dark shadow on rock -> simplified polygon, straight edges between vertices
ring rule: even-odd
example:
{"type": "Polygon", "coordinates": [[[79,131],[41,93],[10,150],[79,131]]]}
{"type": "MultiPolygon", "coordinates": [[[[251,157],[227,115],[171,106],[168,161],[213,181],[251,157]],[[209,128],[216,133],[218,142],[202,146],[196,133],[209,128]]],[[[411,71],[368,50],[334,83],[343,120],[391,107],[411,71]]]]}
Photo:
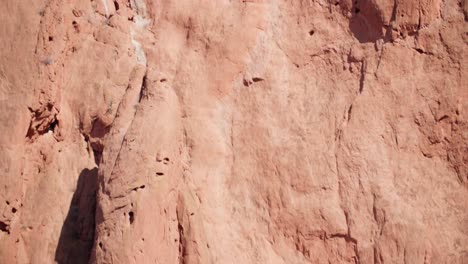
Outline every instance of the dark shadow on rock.
{"type": "Polygon", "coordinates": [[[87,264],[92,250],[94,238],[95,220],[97,181],[98,170],[95,168],[91,170],[85,168],[79,175],[76,191],[73,196],[68,213],[63,225],[55,255],[55,261],[60,264],[87,264]]]}
{"type": "Polygon", "coordinates": [[[382,20],[382,15],[375,5],[372,0],[354,0],[350,8],[351,16],[349,23],[349,27],[355,38],[361,43],[375,42],[379,39],[384,38],[382,30],[384,28],[384,24],[382,20]]]}

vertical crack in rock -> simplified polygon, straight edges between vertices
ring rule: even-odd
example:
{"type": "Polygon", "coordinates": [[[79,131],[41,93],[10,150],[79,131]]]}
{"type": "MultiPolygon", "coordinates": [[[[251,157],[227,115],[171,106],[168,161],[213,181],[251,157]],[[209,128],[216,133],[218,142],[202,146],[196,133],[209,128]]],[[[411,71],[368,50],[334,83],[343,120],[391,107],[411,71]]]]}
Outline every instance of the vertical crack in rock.
{"type": "Polygon", "coordinates": [[[186,238],[184,234],[184,228],[183,224],[185,211],[182,198],[181,198],[179,194],[178,203],[177,201],[176,211],[178,226],[177,225],[178,231],[178,240],[179,244],[178,251],[179,251],[178,260],[179,264],[186,264],[186,258],[185,260],[186,254],[186,242],[187,244],[186,238]]]}
{"type": "Polygon", "coordinates": [[[361,63],[360,75],[359,86],[359,93],[360,95],[363,91],[365,82],[365,77],[367,70],[367,61],[365,60],[364,59],[361,63]]]}
{"type": "MultiPolygon", "coordinates": [[[[120,156],[121,152],[126,140],[127,134],[129,129],[132,125],[136,116],[138,108],[136,107],[141,101],[144,97],[146,88],[147,67],[137,66],[132,74],[133,75],[130,79],[125,93],[122,100],[119,104],[117,112],[119,116],[115,118],[112,124],[113,129],[116,130],[123,131],[121,137],[117,138],[120,142],[118,151],[115,158],[111,159],[112,163],[111,170],[109,175],[112,175],[116,164],[120,156]],[[126,124],[120,124],[120,120],[124,120],[129,119],[126,124]],[[134,88],[138,86],[138,89],[134,88]],[[126,103],[122,103],[123,100],[126,103]]],[[[114,179],[109,177],[108,181],[109,183],[114,179]]]]}
{"type": "Polygon", "coordinates": [[[145,72],[145,75],[143,77],[141,86],[139,94],[138,102],[140,103],[143,97],[147,97],[147,72],[145,72]]]}

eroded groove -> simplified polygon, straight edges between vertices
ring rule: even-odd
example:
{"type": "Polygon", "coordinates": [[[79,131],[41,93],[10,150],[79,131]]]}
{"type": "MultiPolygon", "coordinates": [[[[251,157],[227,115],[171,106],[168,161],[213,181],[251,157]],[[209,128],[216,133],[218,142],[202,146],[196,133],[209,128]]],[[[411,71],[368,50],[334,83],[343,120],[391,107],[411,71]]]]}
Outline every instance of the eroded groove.
{"type": "Polygon", "coordinates": [[[186,262],[185,258],[186,254],[186,240],[184,234],[184,228],[182,224],[183,218],[183,204],[182,206],[180,199],[179,201],[176,208],[176,212],[178,224],[178,233],[179,253],[178,258],[179,264],[185,264],[186,262]]]}
{"type": "Polygon", "coordinates": [[[359,93],[362,93],[364,88],[365,82],[365,76],[367,69],[367,63],[364,59],[361,64],[360,76],[359,87],[359,93]]]}

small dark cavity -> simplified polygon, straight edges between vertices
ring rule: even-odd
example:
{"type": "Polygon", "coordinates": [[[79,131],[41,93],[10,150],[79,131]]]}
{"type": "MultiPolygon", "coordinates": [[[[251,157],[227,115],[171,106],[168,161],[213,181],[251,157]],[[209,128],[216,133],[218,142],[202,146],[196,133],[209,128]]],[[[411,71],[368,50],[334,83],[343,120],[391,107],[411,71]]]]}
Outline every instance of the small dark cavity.
{"type": "Polygon", "coordinates": [[[51,36],[49,36],[48,39],[49,41],[53,41],[55,39],[51,36]]]}
{"type": "Polygon", "coordinates": [[[162,176],[165,174],[161,172],[156,172],[156,175],[158,176],[162,176]]]}
{"type": "Polygon", "coordinates": [[[360,9],[359,8],[355,8],[354,13],[356,14],[360,13],[360,9]]]}
{"type": "Polygon", "coordinates": [[[247,87],[249,86],[249,82],[248,81],[244,79],[243,81],[243,85],[247,87]]]}
{"type": "Polygon", "coordinates": [[[11,213],[16,213],[17,211],[17,209],[13,207],[11,211],[13,212],[11,213]]]}
{"type": "Polygon", "coordinates": [[[168,80],[165,78],[163,78],[159,81],[162,82],[166,82],[168,80]]]}
{"type": "Polygon", "coordinates": [[[9,226],[5,223],[1,221],[0,222],[0,231],[5,232],[9,234],[10,233],[8,227],[9,226]]]}
{"type": "Polygon", "coordinates": [[[423,54],[424,54],[424,52],[421,48],[417,48],[415,49],[418,53],[423,54]]]}
{"type": "Polygon", "coordinates": [[[314,30],[310,30],[309,33],[310,36],[312,36],[316,33],[315,32],[314,30]]]}
{"type": "Polygon", "coordinates": [[[437,120],[439,122],[449,118],[449,116],[448,115],[444,115],[437,120]]]}
{"type": "Polygon", "coordinates": [[[119,9],[119,3],[116,1],[114,1],[115,10],[118,11],[119,9]]]}
{"type": "Polygon", "coordinates": [[[189,214],[192,216],[195,214],[193,213],[189,214]]]}
{"type": "Polygon", "coordinates": [[[132,211],[130,211],[128,215],[129,215],[129,220],[130,224],[133,224],[134,220],[134,212],[132,211]]]}
{"type": "Polygon", "coordinates": [[[6,204],[9,205],[11,203],[8,201],[6,201],[6,204]]]}
{"type": "Polygon", "coordinates": [[[102,242],[98,242],[100,243],[98,244],[101,250],[103,247],[102,242]]]}
{"type": "Polygon", "coordinates": [[[170,159],[166,157],[166,158],[163,159],[164,161],[169,162],[170,160],[170,159]]]}
{"type": "Polygon", "coordinates": [[[252,80],[253,82],[257,82],[264,81],[264,79],[262,78],[257,77],[253,77],[252,80]]]}
{"type": "Polygon", "coordinates": [[[141,185],[141,186],[133,188],[133,191],[137,191],[139,189],[144,189],[145,187],[145,185],[141,185]]]}
{"type": "Polygon", "coordinates": [[[55,132],[55,128],[56,128],[58,124],[58,120],[54,120],[49,126],[49,131],[55,132]]]}

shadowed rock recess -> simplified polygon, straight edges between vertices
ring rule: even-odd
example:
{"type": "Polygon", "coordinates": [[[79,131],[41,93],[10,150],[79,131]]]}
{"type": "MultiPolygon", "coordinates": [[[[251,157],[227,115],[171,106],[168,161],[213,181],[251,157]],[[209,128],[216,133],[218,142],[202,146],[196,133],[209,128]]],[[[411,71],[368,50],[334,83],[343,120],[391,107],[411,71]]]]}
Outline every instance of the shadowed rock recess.
{"type": "Polygon", "coordinates": [[[3,0],[0,12],[0,216],[0,263],[119,264],[157,263],[162,264],[248,263],[297,264],[307,263],[380,264],[468,264],[468,26],[468,1],[464,0],[130,0],[39,0],[31,1],[3,0]]]}

